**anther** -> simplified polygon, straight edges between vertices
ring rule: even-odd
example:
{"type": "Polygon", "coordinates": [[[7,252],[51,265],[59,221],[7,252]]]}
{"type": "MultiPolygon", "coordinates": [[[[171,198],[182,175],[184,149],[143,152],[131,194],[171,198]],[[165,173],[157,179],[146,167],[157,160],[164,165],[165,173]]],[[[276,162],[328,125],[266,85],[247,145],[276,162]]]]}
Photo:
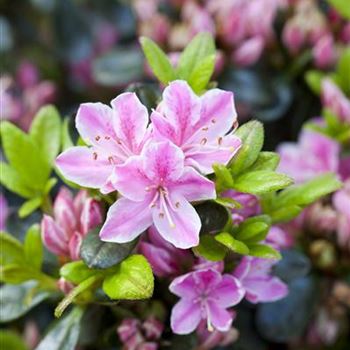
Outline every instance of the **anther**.
{"type": "Polygon", "coordinates": [[[207,127],[204,127],[203,126],[202,131],[206,131],[210,128],[207,127]]]}
{"type": "Polygon", "coordinates": [[[221,145],[222,143],[223,138],[221,137],[219,137],[218,140],[218,144],[221,145]]]}
{"type": "Polygon", "coordinates": [[[109,155],[108,160],[110,164],[114,164],[114,160],[112,156],[110,156],[109,155]]]}
{"type": "Polygon", "coordinates": [[[96,160],[98,156],[99,155],[95,152],[93,152],[93,159],[96,160]]]}
{"type": "Polygon", "coordinates": [[[110,139],[110,136],[105,136],[105,139],[108,140],[110,139]]]}
{"type": "Polygon", "coordinates": [[[213,119],[210,121],[214,124],[217,122],[215,121],[217,120],[213,119]]]}
{"type": "Polygon", "coordinates": [[[207,139],[205,138],[203,138],[200,142],[201,145],[205,145],[207,143],[207,139]]]}
{"type": "Polygon", "coordinates": [[[164,213],[159,213],[159,217],[162,218],[164,218],[164,213]]]}
{"type": "Polygon", "coordinates": [[[101,140],[100,139],[100,136],[96,136],[95,139],[97,141],[101,140]]]}
{"type": "Polygon", "coordinates": [[[178,208],[180,207],[180,203],[178,202],[177,201],[175,205],[177,209],[178,208]]]}

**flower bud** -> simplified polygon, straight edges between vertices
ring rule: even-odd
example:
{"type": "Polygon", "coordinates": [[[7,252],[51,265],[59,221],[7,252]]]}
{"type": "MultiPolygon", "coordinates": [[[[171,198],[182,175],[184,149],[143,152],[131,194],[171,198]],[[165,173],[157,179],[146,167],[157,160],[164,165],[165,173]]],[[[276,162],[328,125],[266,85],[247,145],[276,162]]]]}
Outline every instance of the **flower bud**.
{"type": "Polygon", "coordinates": [[[324,36],[318,40],[312,51],[313,57],[315,64],[318,68],[323,69],[327,68],[335,64],[336,58],[336,52],[333,38],[331,34],[327,34],[329,35],[324,36]]]}
{"type": "Polygon", "coordinates": [[[264,46],[264,41],[262,37],[257,36],[243,42],[235,51],[233,54],[233,59],[234,63],[242,67],[251,65],[255,63],[260,57],[262,53],[264,46]]]}

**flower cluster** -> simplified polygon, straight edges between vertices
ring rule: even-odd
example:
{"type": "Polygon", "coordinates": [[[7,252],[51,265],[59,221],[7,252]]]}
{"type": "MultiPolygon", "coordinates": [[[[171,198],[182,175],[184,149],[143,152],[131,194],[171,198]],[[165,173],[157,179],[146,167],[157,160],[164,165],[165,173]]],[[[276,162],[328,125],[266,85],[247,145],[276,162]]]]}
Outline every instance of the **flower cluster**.
{"type": "Polygon", "coordinates": [[[103,194],[117,190],[122,196],[109,210],[100,234],[101,240],[122,243],[131,241],[153,224],[163,238],[178,248],[184,249],[198,245],[201,222],[191,202],[216,198],[214,183],[203,176],[212,172],[212,164],[217,163],[227,164],[238,150],[242,142],[232,133],[237,121],[232,94],[218,89],[211,90],[200,97],[196,96],[185,81],[173,81],[164,91],[162,100],[156,110],[152,112],[149,125],[147,110],[133,93],[123,93],[111,102],[112,108],[99,103],[82,104],[77,114],[76,125],[80,134],[88,145],[70,148],[57,158],[57,165],[66,178],[86,187],[99,188],[103,194]]]}

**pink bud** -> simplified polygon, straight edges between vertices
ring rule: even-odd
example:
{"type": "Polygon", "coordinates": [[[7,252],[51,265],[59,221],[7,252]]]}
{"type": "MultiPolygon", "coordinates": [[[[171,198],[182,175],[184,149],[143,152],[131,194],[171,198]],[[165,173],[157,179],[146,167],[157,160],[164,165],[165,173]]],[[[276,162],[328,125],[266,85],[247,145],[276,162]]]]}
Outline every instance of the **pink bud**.
{"type": "Polygon", "coordinates": [[[292,54],[297,54],[305,43],[306,36],[304,30],[296,23],[292,21],[288,21],[283,30],[282,37],[282,39],[284,43],[288,49],[292,54]]]}
{"type": "Polygon", "coordinates": [[[341,40],[346,44],[350,44],[350,22],[347,22],[343,27],[340,36],[341,40]]]}
{"type": "Polygon", "coordinates": [[[81,232],[84,236],[90,230],[95,227],[102,223],[103,218],[100,203],[92,198],[88,198],[84,205],[82,210],[80,222],[81,222],[81,232]]]}
{"type": "Polygon", "coordinates": [[[156,340],[160,339],[162,333],[164,328],[164,326],[160,321],[153,317],[150,317],[143,323],[142,328],[143,330],[147,339],[150,340],[156,340]]]}
{"type": "Polygon", "coordinates": [[[270,229],[266,238],[266,243],[267,243],[273,246],[277,249],[284,249],[293,247],[294,243],[294,239],[292,235],[291,235],[286,231],[281,228],[276,226],[272,226],[270,229]]]}
{"type": "Polygon", "coordinates": [[[24,89],[31,88],[39,82],[39,73],[37,68],[33,64],[28,61],[23,61],[20,65],[17,71],[17,80],[23,90],[24,89]]]}
{"type": "Polygon", "coordinates": [[[64,231],[54,222],[53,218],[45,214],[41,223],[41,228],[42,240],[47,249],[48,249],[53,253],[57,255],[61,255],[66,256],[68,255],[67,238],[64,231]]]}
{"type": "Polygon", "coordinates": [[[80,258],[80,248],[82,243],[83,237],[81,233],[77,231],[71,236],[68,245],[70,256],[72,260],[79,260],[80,258]]]}
{"type": "Polygon", "coordinates": [[[54,215],[56,222],[58,222],[60,226],[64,232],[67,240],[69,239],[71,233],[73,233],[77,225],[76,215],[73,202],[73,198],[71,193],[66,187],[62,187],[59,192],[54,202],[53,209],[54,215]]]}
{"type": "Polygon", "coordinates": [[[245,41],[237,48],[233,54],[233,59],[236,64],[243,67],[251,65],[255,63],[260,57],[262,53],[264,46],[264,41],[262,37],[254,37],[245,41]]]}
{"type": "Polygon", "coordinates": [[[312,52],[315,64],[318,68],[323,69],[327,68],[335,64],[336,58],[336,54],[334,45],[334,41],[332,35],[327,35],[319,39],[314,47],[312,52]]]}

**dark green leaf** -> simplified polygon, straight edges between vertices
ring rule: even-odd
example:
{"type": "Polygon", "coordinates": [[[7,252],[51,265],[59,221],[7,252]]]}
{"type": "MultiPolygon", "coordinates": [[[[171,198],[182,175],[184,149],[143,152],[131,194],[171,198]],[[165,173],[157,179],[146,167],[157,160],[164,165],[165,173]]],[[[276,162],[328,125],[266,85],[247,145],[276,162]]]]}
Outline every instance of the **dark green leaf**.
{"type": "Polygon", "coordinates": [[[200,217],[202,225],[201,229],[201,233],[205,234],[206,233],[216,233],[222,231],[229,219],[229,214],[227,210],[222,206],[214,202],[208,201],[195,206],[196,211],[200,217]]]}
{"type": "Polygon", "coordinates": [[[150,39],[145,37],[141,37],[140,40],[141,45],[147,60],[154,74],[158,79],[161,82],[165,84],[176,79],[175,72],[167,56],[157,44],[150,39]]]}
{"type": "Polygon", "coordinates": [[[19,285],[3,285],[0,290],[1,297],[0,300],[0,322],[9,322],[14,320],[20,317],[25,314],[31,309],[40,303],[44,300],[49,296],[48,292],[41,291],[35,292],[36,284],[34,281],[29,281],[19,285]]]}
{"type": "Polygon", "coordinates": [[[88,234],[84,239],[81,247],[80,254],[83,261],[91,268],[101,269],[105,269],[117,264],[123,260],[130,255],[136,244],[137,240],[130,242],[121,244],[105,242],[101,241],[99,237],[99,228],[96,228],[88,233],[88,234]]]}
{"type": "Polygon", "coordinates": [[[154,286],[154,278],[151,267],[145,257],[141,255],[132,255],[120,263],[115,273],[106,277],[103,283],[103,291],[112,299],[120,299],[133,300],[146,299],[152,297],[154,286]]]}
{"type": "Polygon", "coordinates": [[[36,350],[75,350],[78,340],[81,327],[80,322],[83,315],[83,309],[76,307],[68,314],[57,322],[56,322],[36,348],[36,350]]]}
{"type": "Polygon", "coordinates": [[[200,236],[200,244],[196,247],[193,248],[194,252],[208,260],[213,261],[219,261],[223,260],[226,254],[226,249],[220,244],[215,240],[215,236],[209,234],[205,234],[200,236]]]}
{"type": "Polygon", "coordinates": [[[215,240],[219,242],[231,250],[239,254],[244,255],[248,255],[249,253],[249,249],[244,242],[234,239],[232,235],[226,232],[223,232],[215,236],[215,240]]]}

